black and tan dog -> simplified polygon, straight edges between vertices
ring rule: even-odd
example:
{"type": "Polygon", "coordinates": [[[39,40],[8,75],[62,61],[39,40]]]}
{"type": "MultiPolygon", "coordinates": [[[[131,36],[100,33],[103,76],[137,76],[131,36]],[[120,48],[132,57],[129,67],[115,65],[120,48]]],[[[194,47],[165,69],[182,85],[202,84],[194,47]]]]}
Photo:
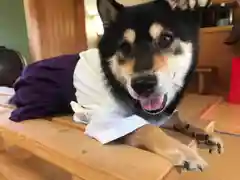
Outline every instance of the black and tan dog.
{"type": "Polygon", "coordinates": [[[146,149],[157,154],[165,156],[171,160],[173,164],[185,167],[188,170],[202,170],[206,165],[205,161],[193,150],[166,135],[156,124],[162,124],[165,120],[166,116],[174,116],[173,128],[187,135],[194,137],[199,143],[203,143],[209,146],[211,152],[216,149],[220,154],[223,149],[223,145],[220,139],[213,135],[213,123],[201,128],[195,128],[194,124],[188,124],[181,120],[176,112],[176,108],[182,98],[185,89],[197,64],[198,49],[199,15],[199,11],[209,5],[208,0],[157,0],[147,3],[130,7],[126,7],[113,0],[98,0],[97,3],[98,10],[104,25],[104,34],[100,41],[98,48],[101,60],[101,66],[107,85],[111,89],[111,93],[115,99],[127,112],[135,114],[145,119],[151,123],[140,128],[124,138],[126,144],[137,147],[146,149]]]}
{"type": "Polygon", "coordinates": [[[203,170],[207,164],[196,151],[164,133],[162,127],[172,128],[196,139],[198,143],[207,145],[211,151],[223,152],[223,145],[220,139],[213,134],[214,128],[214,121],[206,126],[200,125],[199,129],[194,121],[189,125],[179,117],[176,109],[182,98],[197,63],[198,52],[199,12],[210,4],[207,0],[157,0],[134,6],[125,7],[114,0],[96,0],[99,13],[104,25],[104,33],[96,49],[90,49],[75,55],[65,55],[38,62],[33,63],[26,68],[14,86],[15,94],[10,101],[17,107],[11,114],[10,119],[18,122],[23,120],[43,118],[55,115],[69,113],[72,107],[75,113],[73,117],[74,121],[87,123],[85,134],[96,139],[104,144],[120,139],[126,144],[147,150],[166,157],[175,165],[182,167],[188,170],[203,170]],[[85,118],[88,112],[91,112],[90,118],[85,118]]]}

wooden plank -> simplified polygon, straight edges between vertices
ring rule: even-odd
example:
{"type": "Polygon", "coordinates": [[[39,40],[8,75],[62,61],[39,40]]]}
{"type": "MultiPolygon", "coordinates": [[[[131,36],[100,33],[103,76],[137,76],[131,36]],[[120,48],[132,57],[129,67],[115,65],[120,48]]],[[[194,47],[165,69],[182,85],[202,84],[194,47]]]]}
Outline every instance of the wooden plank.
{"type": "Polygon", "coordinates": [[[30,46],[29,46],[32,58],[31,60],[35,61],[64,54],[69,54],[78,53],[82,51],[87,49],[87,43],[85,25],[85,18],[84,1],[82,0],[78,1],[74,0],[59,0],[55,1],[43,0],[23,0],[27,27],[28,38],[30,46]],[[46,39],[48,41],[43,41],[42,39],[46,39]]]}
{"type": "Polygon", "coordinates": [[[73,117],[71,116],[62,116],[60,117],[55,117],[51,118],[51,122],[52,121],[55,123],[61,124],[65,126],[78,129],[83,132],[85,129],[85,125],[81,123],[76,123],[73,121],[73,117]]]}
{"type": "Polygon", "coordinates": [[[13,158],[6,153],[1,153],[0,156],[0,174],[1,174],[8,180],[46,180],[46,178],[42,177],[38,172],[34,172],[31,168],[27,166],[23,163],[13,158]]]}
{"type": "Polygon", "coordinates": [[[167,174],[166,175],[162,180],[176,180],[180,178],[178,178],[179,176],[179,172],[182,170],[175,168],[173,169],[167,174]]]}
{"type": "Polygon", "coordinates": [[[229,61],[234,57],[235,57],[239,56],[240,52],[240,51],[235,51],[234,48],[231,48],[224,43],[226,39],[231,31],[231,26],[226,26],[222,27],[203,28],[200,32],[199,37],[200,50],[199,48],[198,66],[213,66],[217,68],[217,75],[214,79],[214,83],[210,84],[207,88],[212,92],[210,93],[219,92],[228,92],[229,87],[230,83],[231,71],[231,64],[229,61]]]}
{"type": "Polygon", "coordinates": [[[184,120],[189,121],[199,120],[204,112],[212,108],[216,105],[223,101],[223,98],[219,96],[202,95],[192,94],[187,94],[181,103],[178,108],[180,116],[184,119],[184,120]]]}
{"type": "MultiPolygon", "coordinates": [[[[54,123],[61,124],[68,127],[79,129],[80,131],[84,131],[85,127],[85,125],[80,123],[77,123],[73,122],[72,117],[73,116],[64,116],[62,117],[56,117],[52,118],[52,120],[54,123]]],[[[183,134],[176,132],[165,129],[162,130],[165,131],[168,135],[174,137],[172,138],[176,138],[184,144],[191,146],[194,146],[193,140],[188,137],[183,135],[183,134]]]]}
{"type": "Polygon", "coordinates": [[[3,136],[14,142],[15,144],[52,163],[83,179],[88,180],[96,179],[101,180],[156,180],[160,179],[168,173],[172,167],[171,163],[164,158],[151,153],[123,145],[107,145],[103,146],[96,141],[87,137],[80,130],[57,124],[44,120],[25,121],[21,123],[15,123],[8,120],[10,110],[5,108],[0,108],[0,130],[3,136]],[[139,162],[145,162],[143,163],[137,163],[139,162]]]}
{"type": "Polygon", "coordinates": [[[23,162],[32,169],[37,172],[40,172],[42,176],[43,176],[47,179],[52,180],[70,180],[72,176],[70,173],[63,169],[58,167],[53,164],[46,161],[39,157],[33,155],[29,158],[28,159],[24,159],[23,162]]]}
{"type": "Polygon", "coordinates": [[[212,0],[212,3],[215,4],[228,3],[233,3],[235,1],[233,0],[212,0]]]}
{"type": "Polygon", "coordinates": [[[229,26],[223,26],[217,27],[219,26],[213,27],[209,27],[201,28],[200,31],[202,33],[213,33],[222,32],[226,32],[227,30],[227,32],[231,31],[231,30],[233,26],[231,25],[227,25],[229,26]]]}
{"type": "Polygon", "coordinates": [[[72,180],[82,180],[84,179],[74,176],[72,176],[72,180]]]}
{"type": "Polygon", "coordinates": [[[236,134],[240,134],[240,127],[239,123],[240,111],[240,105],[236,104],[232,104],[225,102],[223,102],[217,105],[213,108],[206,112],[202,115],[202,119],[206,120],[206,121],[210,119],[216,121],[216,130],[223,132],[236,134]]]}
{"type": "Polygon", "coordinates": [[[32,153],[24,149],[20,148],[17,146],[9,146],[11,147],[6,147],[5,151],[6,149],[6,151],[10,156],[20,160],[23,160],[28,159],[32,157],[32,153]]]}
{"type": "Polygon", "coordinates": [[[0,180],[7,180],[1,173],[0,175],[0,180]]]}
{"type": "MultiPolygon", "coordinates": [[[[28,121],[21,123],[14,123],[8,120],[9,110],[3,107],[2,112],[2,119],[0,123],[1,129],[4,135],[11,141],[32,152],[42,158],[65,169],[71,173],[83,179],[93,179],[97,177],[97,179],[155,179],[164,177],[168,173],[173,170],[172,165],[164,159],[147,152],[142,151],[122,145],[112,146],[103,146],[83,135],[84,125],[73,123],[71,117],[52,118],[54,123],[42,120],[28,121]],[[135,163],[136,159],[140,161],[146,161],[143,166],[135,163]],[[134,171],[129,171],[129,167],[134,167],[134,171]],[[101,161],[100,157],[105,160],[107,161],[101,161]],[[76,162],[73,157],[77,157],[76,162]],[[20,130],[24,128],[24,132],[20,130]],[[115,157],[113,161],[112,157],[115,157]]],[[[194,117],[201,114],[203,109],[207,108],[211,105],[221,100],[221,98],[214,96],[206,96],[192,95],[190,94],[185,97],[179,108],[184,117],[194,117]]],[[[184,144],[189,142],[180,137],[184,144]]],[[[172,135],[176,137],[175,133],[172,135]]]]}

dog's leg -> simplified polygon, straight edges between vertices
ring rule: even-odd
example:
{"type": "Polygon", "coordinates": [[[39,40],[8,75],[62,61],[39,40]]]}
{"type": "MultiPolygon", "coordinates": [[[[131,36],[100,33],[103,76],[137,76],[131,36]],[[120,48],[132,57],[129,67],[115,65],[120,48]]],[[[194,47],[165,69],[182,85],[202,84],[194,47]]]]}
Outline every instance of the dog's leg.
{"type": "Polygon", "coordinates": [[[192,122],[187,122],[182,120],[179,116],[179,115],[178,111],[175,111],[172,116],[168,123],[164,127],[169,129],[169,128],[191,137],[196,139],[196,140],[199,145],[204,145],[208,148],[210,153],[216,151],[220,154],[221,152],[222,154],[224,149],[223,147],[223,143],[221,139],[214,134],[214,128],[215,122],[207,122],[199,120],[192,122]]]}
{"type": "Polygon", "coordinates": [[[173,164],[173,165],[181,167],[186,170],[191,171],[202,171],[207,165],[207,164],[199,155],[195,150],[191,148],[172,138],[166,134],[159,128],[157,126],[151,125],[145,125],[129,135],[125,137],[125,144],[127,144],[135,147],[144,149],[165,157],[170,160],[173,164]]]}

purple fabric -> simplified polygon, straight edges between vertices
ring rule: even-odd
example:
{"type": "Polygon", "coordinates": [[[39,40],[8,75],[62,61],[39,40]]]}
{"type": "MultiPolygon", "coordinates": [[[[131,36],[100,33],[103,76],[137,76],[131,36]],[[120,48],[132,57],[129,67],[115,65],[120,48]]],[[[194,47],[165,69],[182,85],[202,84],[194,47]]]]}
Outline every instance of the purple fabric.
{"type": "Polygon", "coordinates": [[[76,100],[75,93],[75,89],[73,85],[73,75],[75,67],[79,58],[78,53],[73,55],[65,55],[47,59],[33,63],[26,67],[23,71],[21,76],[14,85],[14,88],[16,93],[9,103],[16,105],[17,107],[11,114],[10,118],[12,121],[19,122],[25,120],[31,119],[42,118],[59,115],[72,113],[70,103],[72,100],[76,100]]]}

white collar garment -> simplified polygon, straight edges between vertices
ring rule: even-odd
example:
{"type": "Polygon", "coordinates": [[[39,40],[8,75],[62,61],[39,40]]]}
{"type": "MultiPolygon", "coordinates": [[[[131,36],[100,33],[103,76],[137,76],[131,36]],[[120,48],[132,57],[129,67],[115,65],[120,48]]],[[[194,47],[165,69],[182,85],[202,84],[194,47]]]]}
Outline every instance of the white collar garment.
{"type": "MultiPolygon", "coordinates": [[[[115,101],[108,89],[105,85],[105,81],[103,77],[103,73],[101,72],[100,59],[98,49],[90,49],[80,53],[80,58],[75,68],[73,79],[73,83],[76,90],[76,96],[77,102],[71,102],[71,106],[74,112],[73,120],[77,123],[83,123],[87,125],[85,130],[85,134],[99,141],[100,143],[105,144],[120,138],[149,123],[150,122],[136,115],[126,117],[126,113],[115,101]]],[[[159,126],[163,124],[166,120],[171,118],[166,116],[161,124],[155,124],[159,126]]]]}

